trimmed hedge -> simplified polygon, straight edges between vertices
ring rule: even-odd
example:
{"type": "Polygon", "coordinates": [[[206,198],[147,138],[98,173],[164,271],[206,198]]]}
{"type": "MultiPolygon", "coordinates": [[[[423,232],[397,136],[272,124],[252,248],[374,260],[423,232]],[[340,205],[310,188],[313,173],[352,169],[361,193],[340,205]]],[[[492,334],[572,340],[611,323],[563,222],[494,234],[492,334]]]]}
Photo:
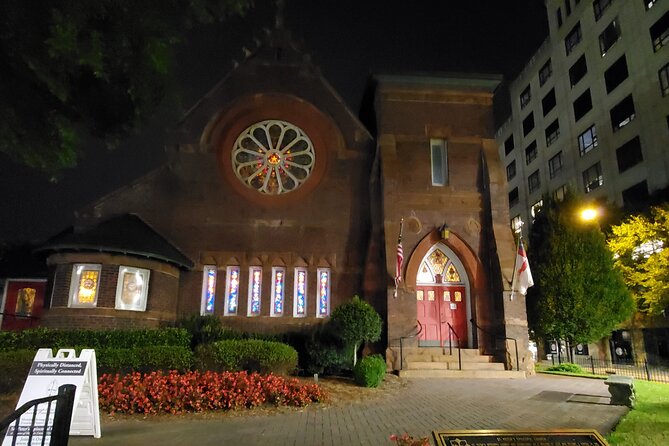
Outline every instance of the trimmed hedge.
{"type": "Polygon", "coordinates": [[[120,348],[139,348],[161,346],[189,347],[191,339],[188,330],[179,328],[145,329],[113,330],[88,330],[84,329],[64,330],[40,328],[16,332],[0,332],[0,348],[6,350],[36,349],[49,347],[54,349],[71,348],[78,346],[97,349],[120,348]]]}
{"type": "Polygon", "coordinates": [[[6,393],[20,390],[26,379],[36,352],[33,350],[26,350],[4,351],[0,350],[0,393],[6,393]]]}
{"type": "Polygon", "coordinates": [[[121,349],[113,348],[96,350],[96,358],[98,367],[98,371],[119,373],[135,371],[140,372],[146,372],[158,370],[171,370],[186,371],[190,370],[193,364],[193,354],[189,347],[161,346],[155,346],[153,347],[142,347],[126,349],[121,349]]]}
{"type": "Polygon", "coordinates": [[[553,371],[573,373],[584,373],[584,371],[579,365],[571,363],[562,363],[562,364],[551,366],[545,369],[548,371],[553,371]]]}
{"type": "Polygon", "coordinates": [[[374,355],[367,356],[358,362],[354,368],[354,379],[357,384],[364,387],[378,387],[385,377],[386,369],[386,365],[385,361],[381,355],[376,354],[374,355]]]}
{"type": "Polygon", "coordinates": [[[294,372],[297,367],[298,359],[297,351],[291,346],[278,342],[251,339],[247,340],[225,340],[199,346],[196,351],[196,367],[204,371],[243,371],[280,374],[284,375],[294,372]]]}

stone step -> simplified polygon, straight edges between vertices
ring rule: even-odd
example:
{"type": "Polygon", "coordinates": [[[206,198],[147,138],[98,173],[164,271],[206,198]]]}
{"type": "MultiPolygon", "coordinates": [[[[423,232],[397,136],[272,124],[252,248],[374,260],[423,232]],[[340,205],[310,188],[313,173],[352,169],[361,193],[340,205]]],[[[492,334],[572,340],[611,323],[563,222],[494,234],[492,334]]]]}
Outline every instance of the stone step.
{"type": "Polygon", "coordinates": [[[527,374],[523,371],[491,370],[440,370],[434,369],[428,370],[406,369],[399,372],[399,377],[410,378],[460,378],[493,379],[525,379],[527,374]]]}
{"type": "MultiPolygon", "coordinates": [[[[453,355],[434,355],[430,356],[426,355],[414,355],[404,356],[405,362],[457,362],[458,358],[457,353],[453,355]]],[[[486,363],[493,362],[494,358],[489,355],[479,355],[475,356],[467,355],[463,355],[461,358],[463,363],[465,362],[486,363]]]]}
{"type": "MultiPolygon", "coordinates": [[[[457,361],[439,362],[422,362],[408,361],[406,365],[406,369],[417,370],[459,370],[459,363],[457,361]]],[[[504,371],[504,364],[500,363],[486,362],[462,362],[462,370],[497,370],[504,371]]]]}
{"type": "MultiPolygon", "coordinates": [[[[406,357],[413,355],[428,356],[449,355],[449,347],[405,347],[403,350],[403,355],[406,357]]],[[[462,357],[469,356],[480,356],[481,354],[478,349],[472,349],[462,348],[460,350],[462,357]]],[[[452,355],[457,356],[458,349],[454,347],[452,350],[452,355]]]]}

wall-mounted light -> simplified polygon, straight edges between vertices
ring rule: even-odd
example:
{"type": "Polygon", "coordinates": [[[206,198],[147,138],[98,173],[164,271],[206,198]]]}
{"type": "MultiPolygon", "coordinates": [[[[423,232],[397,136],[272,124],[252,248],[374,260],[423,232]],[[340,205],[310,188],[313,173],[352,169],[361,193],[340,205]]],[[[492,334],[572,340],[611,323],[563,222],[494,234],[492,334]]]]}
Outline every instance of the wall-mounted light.
{"type": "Polygon", "coordinates": [[[439,229],[440,234],[441,238],[445,240],[449,238],[450,234],[450,230],[447,224],[443,224],[439,229]]]}

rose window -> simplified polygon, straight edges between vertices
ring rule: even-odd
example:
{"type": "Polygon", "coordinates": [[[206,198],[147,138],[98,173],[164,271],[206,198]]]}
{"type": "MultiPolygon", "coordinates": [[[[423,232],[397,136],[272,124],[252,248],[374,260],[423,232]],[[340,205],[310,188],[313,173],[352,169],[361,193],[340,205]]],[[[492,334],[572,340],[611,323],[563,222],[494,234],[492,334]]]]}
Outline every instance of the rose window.
{"type": "Polygon", "coordinates": [[[243,131],[235,142],[232,153],[232,165],[237,178],[247,186],[254,189],[263,194],[276,195],[290,192],[296,189],[308,179],[314,166],[315,156],[313,145],[308,136],[298,127],[285,121],[273,120],[266,120],[252,125],[243,131]]]}

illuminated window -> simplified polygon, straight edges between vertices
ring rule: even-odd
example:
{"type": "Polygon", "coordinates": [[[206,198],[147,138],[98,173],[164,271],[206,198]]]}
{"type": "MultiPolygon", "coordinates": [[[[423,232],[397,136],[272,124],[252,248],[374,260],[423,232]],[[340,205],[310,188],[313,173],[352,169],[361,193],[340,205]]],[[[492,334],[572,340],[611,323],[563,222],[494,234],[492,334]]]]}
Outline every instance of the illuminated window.
{"type": "Polygon", "coordinates": [[[17,293],[17,298],[16,302],[15,315],[20,316],[31,316],[33,307],[36,295],[36,289],[32,288],[20,288],[17,293]]]}
{"type": "Polygon", "coordinates": [[[120,266],[117,284],[116,299],[116,303],[115,308],[119,310],[142,311],[146,310],[148,291],[150,272],[148,269],[143,269],[124,266],[120,266]]]}
{"type": "Polygon", "coordinates": [[[318,277],[318,288],[317,311],[317,317],[325,317],[329,315],[330,307],[331,273],[329,269],[323,269],[319,268],[317,271],[318,277]]]}
{"type": "Polygon", "coordinates": [[[294,289],[294,306],[293,315],[296,317],[305,317],[307,313],[306,307],[307,303],[307,270],[304,268],[295,268],[294,289]]]}
{"type": "Polygon", "coordinates": [[[258,267],[250,267],[249,272],[248,304],[248,309],[247,316],[256,316],[260,315],[261,307],[262,275],[262,268],[258,267]]]}
{"type": "Polygon", "coordinates": [[[418,283],[434,283],[435,279],[429,267],[426,262],[422,262],[421,266],[417,275],[417,279],[416,279],[418,283]]]}
{"type": "Polygon", "coordinates": [[[533,204],[530,209],[530,213],[533,218],[536,218],[537,214],[541,209],[543,205],[543,200],[540,200],[533,204]]]}
{"type": "Polygon", "coordinates": [[[424,291],[422,290],[417,290],[417,295],[416,293],[417,299],[417,301],[424,301],[424,291]]]}
{"type": "Polygon", "coordinates": [[[285,269],[280,267],[272,267],[272,288],[271,311],[271,316],[282,316],[284,311],[285,296],[285,269]]]}
{"type": "Polygon", "coordinates": [[[239,294],[240,267],[236,266],[228,266],[226,270],[226,301],[224,313],[227,316],[237,315],[239,294]]]}
{"type": "Polygon", "coordinates": [[[514,233],[517,233],[521,232],[523,224],[524,224],[520,215],[516,215],[511,221],[511,227],[514,233]]]}
{"type": "Polygon", "coordinates": [[[203,267],[203,279],[201,303],[201,315],[209,315],[214,314],[215,296],[217,273],[216,266],[207,265],[203,267]]]}
{"type": "Polygon", "coordinates": [[[583,172],[583,179],[584,189],[587,194],[603,185],[603,176],[601,166],[602,165],[598,162],[583,172]]]}
{"type": "Polygon", "coordinates": [[[73,264],[72,277],[70,287],[70,292],[69,307],[95,307],[97,303],[101,266],[96,264],[73,264]]]}
{"type": "Polygon", "coordinates": [[[598,142],[595,124],[591,126],[591,127],[581,134],[578,136],[579,151],[581,157],[596,147],[597,148],[598,142]]]}
{"type": "Polygon", "coordinates": [[[446,270],[445,279],[446,282],[459,282],[461,281],[460,276],[454,264],[450,263],[446,270]]]}
{"type": "Polygon", "coordinates": [[[276,120],[267,120],[252,125],[243,131],[237,139],[232,150],[232,162],[235,175],[243,184],[263,194],[274,195],[291,192],[303,184],[310,177],[315,161],[315,154],[312,142],[302,129],[288,122],[276,120]]]}

